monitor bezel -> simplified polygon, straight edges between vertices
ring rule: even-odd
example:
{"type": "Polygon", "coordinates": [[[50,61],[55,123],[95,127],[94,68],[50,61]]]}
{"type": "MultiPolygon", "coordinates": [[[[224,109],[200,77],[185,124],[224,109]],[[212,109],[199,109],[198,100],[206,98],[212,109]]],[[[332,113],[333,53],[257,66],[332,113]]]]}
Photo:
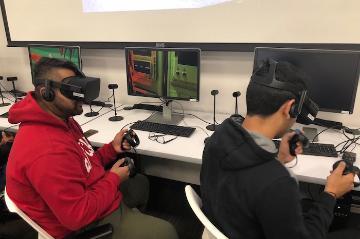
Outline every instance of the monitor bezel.
{"type": "MultiPolygon", "coordinates": [[[[129,96],[137,96],[151,98],[161,98],[167,100],[177,100],[195,102],[199,102],[200,98],[200,85],[201,55],[201,49],[199,48],[172,48],[152,47],[126,47],[124,48],[125,54],[125,60],[126,76],[127,92],[129,96]],[[142,95],[142,94],[131,93],[130,90],[129,77],[128,79],[129,74],[128,63],[128,58],[129,52],[132,50],[151,50],[168,52],[169,51],[189,51],[196,52],[198,53],[198,57],[197,61],[198,65],[197,78],[198,79],[197,84],[197,98],[191,98],[193,99],[177,97],[159,96],[142,95]]],[[[165,75],[167,76],[167,69],[165,75]]]]}
{"type": "Polygon", "coordinates": [[[79,66],[80,66],[79,68],[80,72],[82,69],[82,65],[81,50],[80,46],[75,46],[57,45],[53,45],[35,44],[31,44],[27,46],[28,51],[29,61],[31,74],[32,80],[34,76],[33,77],[32,67],[31,54],[30,49],[32,48],[39,47],[56,48],[69,48],[78,49],[79,55],[78,54],[79,66]]]}
{"type": "Polygon", "coordinates": [[[291,48],[287,48],[265,47],[255,47],[254,52],[253,71],[257,66],[257,60],[256,60],[259,53],[259,50],[280,51],[287,52],[303,52],[320,53],[341,54],[346,53],[351,54],[358,55],[357,70],[356,68],[355,74],[358,76],[354,78],[355,83],[354,81],[353,83],[354,85],[351,98],[352,99],[351,104],[349,110],[330,109],[321,107],[320,108],[319,110],[323,112],[342,113],[344,113],[353,114],[358,85],[359,81],[360,71],[360,51],[352,50],[341,50],[325,49],[321,49],[291,48]]]}

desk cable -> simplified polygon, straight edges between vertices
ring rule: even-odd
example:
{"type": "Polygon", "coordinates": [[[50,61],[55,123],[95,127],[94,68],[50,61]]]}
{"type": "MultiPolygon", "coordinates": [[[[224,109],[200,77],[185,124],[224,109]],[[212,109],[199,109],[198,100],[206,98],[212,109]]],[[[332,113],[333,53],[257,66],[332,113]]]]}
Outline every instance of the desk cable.
{"type": "MultiPolygon", "coordinates": [[[[92,118],[88,121],[87,121],[83,123],[79,125],[82,126],[94,120],[99,118],[104,115],[114,110],[110,109],[110,110],[96,116],[92,118]]],[[[124,105],[122,104],[116,107],[117,108],[121,107],[124,105]]]]}
{"type": "Polygon", "coordinates": [[[292,165],[285,168],[288,168],[290,169],[296,167],[298,163],[298,158],[296,154],[295,158],[295,162],[294,165],[292,165]]]}
{"type": "MultiPolygon", "coordinates": [[[[178,103],[176,104],[180,105],[181,109],[182,109],[182,113],[180,112],[174,112],[176,113],[184,115],[182,116],[188,115],[192,116],[206,123],[210,124],[212,124],[208,122],[193,114],[187,113],[185,115],[184,109],[181,103],[180,103],[176,101],[173,102],[178,103]]],[[[198,128],[202,130],[207,136],[208,137],[210,136],[206,131],[205,129],[199,126],[190,126],[193,127],[198,128]]],[[[184,118],[183,121],[185,125],[185,126],[189,126],[186,122],[184,118]]]]}
{"type": "Polygon", "coordinates": [[[356,147],[356,146],[360,145],[360,144],[356,142],[360,139],[360,136],[355,137],[357,136],[354,134],[350,134],[354,137],[349,137],[345,132],[345,127],[342,132],[342,134],[348,139],[346,140],[345,140],[336,145],[335,148],[340,147],[338,146],[343,145],[341,149],[341,150],[338,151],[340,154],[347,150],[350,146],[354,145],[354,146],[351,151],[353,151],[356,147]]]}
{"type": "Polygon", "coordinates": [[[315,140],[320,134],[321,134],[328,130],[332,129],[337,130],[333,128],[336,126],[330,126],[332,127],[327,127],[319,132],[319,133],[316,134],[311,141],[313,144],[315,140]]]}

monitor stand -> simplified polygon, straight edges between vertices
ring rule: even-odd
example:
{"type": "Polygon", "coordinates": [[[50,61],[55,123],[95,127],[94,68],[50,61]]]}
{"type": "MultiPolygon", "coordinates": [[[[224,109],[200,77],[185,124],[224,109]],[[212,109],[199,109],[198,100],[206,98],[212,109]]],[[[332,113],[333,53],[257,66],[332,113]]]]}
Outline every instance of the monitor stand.
{"type": "Polygon", "coordinates": [[[183,120],[184,116],[183,114],[179,114],[172,112],[172,106],[171,102],[169,102],[163,106],[163,111],[161,112],[157,112],[153,114],[148,118],[145,121],[157,123],[173,125],[177,125],[183,120]]]}

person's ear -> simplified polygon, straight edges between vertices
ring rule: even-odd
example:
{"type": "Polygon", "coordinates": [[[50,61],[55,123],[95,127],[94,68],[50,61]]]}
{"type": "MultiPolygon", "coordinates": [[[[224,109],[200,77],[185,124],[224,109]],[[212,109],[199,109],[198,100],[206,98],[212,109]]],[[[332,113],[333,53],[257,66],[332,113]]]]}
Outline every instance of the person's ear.
{"type": "Polygon", "coordinates": [[[280,109],[283,115],[288,119],[292,118],[291,117],[290,112],[292,108],[292,107],[295,103],[295,99],[291,99],[291,100],[286,101],[281,107],[280,109]]]}
{"type": "Polygon", "coordinates": [[[43,97],[45,94],[46,88],[43,86],[42,85],[39,89],[39,92],[42,98],[45,98],[43,97]]]}
{"type": "Polygon", "coordinates": [[[40,88],[40,92],[41,96],[44,100],[49,102],[53,101],[55,97],[55,93],[53,89],[52,89],[50,84],[52,83],[48,83],[51,81],[46,81],[45,84],[45,86],[40,88]]]}

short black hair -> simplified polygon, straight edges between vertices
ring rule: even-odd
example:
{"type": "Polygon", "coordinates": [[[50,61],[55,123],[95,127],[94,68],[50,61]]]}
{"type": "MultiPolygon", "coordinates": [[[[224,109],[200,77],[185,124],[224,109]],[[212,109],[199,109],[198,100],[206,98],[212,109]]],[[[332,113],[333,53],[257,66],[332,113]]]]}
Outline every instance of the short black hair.
{"type": "MultiPolygon", "coordinates": [[[[298,98],[295,94],[289,91],[271,88],[263,85],[251,82],[248,86],[246,95],[247,113],[249,116],[258,115],[265,117],[271,115],[277,111],[286,101],[298,98]]],[[[305,81],[308,77],[305,73],[295,66],[288,62],[279,61],[276,66],[275,76],[276,80],[289,83],[294,85],[294,88],[305,90],[307,89],[305,81]]],[[[270,62],[266,60],[259,68],[255,69],[253,74],[259,77],[267,78],[273,72],[270,72],[270,62]]]]}
{"type": "Polygon", "coordinates": [[[35,87],[44,83],[38,82],[37,79],[45,79],[52,80],[51,77],[52,70],[54,70],[54,68],[60,68],[72,70],[75,74],[76,75],[83,76],[83,73],[79,70],[75,64],[70,61],[54,58],[42,57],[36,64],[34,68],[33,77],[33,82],[32,82],[35,87]]]}

